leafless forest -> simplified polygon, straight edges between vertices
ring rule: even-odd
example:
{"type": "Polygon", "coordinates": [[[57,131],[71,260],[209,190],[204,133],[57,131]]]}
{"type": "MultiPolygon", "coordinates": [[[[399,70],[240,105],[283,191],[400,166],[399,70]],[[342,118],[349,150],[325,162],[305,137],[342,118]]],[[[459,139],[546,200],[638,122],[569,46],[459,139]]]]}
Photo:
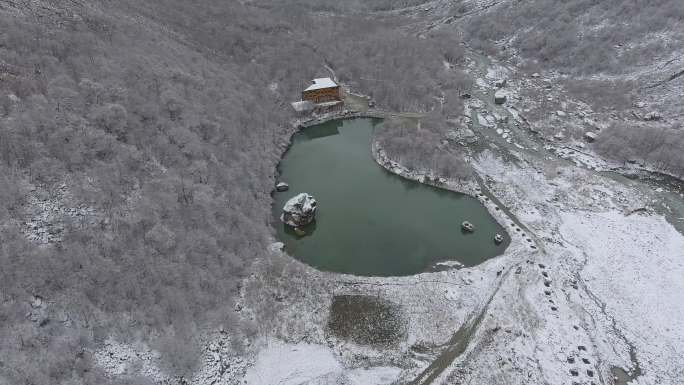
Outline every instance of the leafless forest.
{"type": "Polygon", "coordinates": [[[262,257],[270,234],[270,195],[275,167],[289,134],[287,105],[307,78],[327,74],[324,65],[333,66],[339,78],[372,95],[381,104],[395,110],[428,110],[442,74],[442,57],[458,60],[458,42],[444,37],[422,40],[399,32],[400,19],[340,15],[313,16],[316,4],[241,4],[234,2],[137,1],[72,3],[0,1],[0,147],[1,287],[0,372],[10,383],[37,384],[69,382],[106,383],[92,366],[88,348],[112,335],[122,339],[142,338],[161,350],[171,370],[180,375],[192,371],[197,357],[195,335],[204,328],[222,325],[236,333],[249,333],[255,326],[234,321],[232,305],[240,277],[251,262],[262,257]],[[26,218],[33,216],[31,200],[72,208],[92,208],[85,216],[72,216],[68,210],[58,210],[46,221],[55,237],[44,243],[27,240],[26,218]],[[26,307],[33,296],[50,304],[46,312],[26,307]],[[28,310],[37,313],[39,327],[26,316],[28,310]]]}
{"type": "MultiPolygon", "coordinates": [[[[333,75],[346,85],[373,98],[385,110],[429,113],[421,131],[406,129],[394,137],[388,129],[378,134],[387,147],[413,167],[430,166],[447,176],[468,176],[459,156],[433,151],[442,138],[449,115],[463,112],[459,94],[473,83],[465,72],[446,72],[445,62],[460,66],[464,56],[464,42],[476,50],[503,57],[517,52],[533,66],[545,65],[580,76],[604,72],[619,74],[624,63],[636,63],[676,43],[658,40],[612,55],[615,45],[627,47],[633,34],[656,34],[684,21],[684,3],[679,0],[640,2],[621,0],[599,2],[590,0],[513,2],[493,14],[474,19],[464,30],[444,29],[420,37],[404,27],[413,20],[394,10],[423,4],[423,0],[321,1],[312,0],[244,2],[211,0],[88,1],[0,0],[0,384],[105,384],[111,382],[92,364],[91,348],[112,336],[122,340],[143,340],[160,351],[169,371],[186,376],[195,369],[200,331],[221,326],[238,336],[250,336],[259,326],[236,318],[233,300],[251,263],[264,259],[271,232],[270,204],[275,168],[291,134],[289,105],[309,78],[333,75]],[[580,37],[575,20],[596,25],[593,17],[616,21],[639,20],[580,37]],[[527,26],[532,18],[535,25],[507,50],[494,48],[497,40],[527,26]]],[[[610,127],[595,147],[606,155],[626,161],[635,158],[677,175],[684,175],[684,145],[681,127],[658,126],[610,127]]],[[[469,11],[454,4],[452,18],[469,11]]]]}

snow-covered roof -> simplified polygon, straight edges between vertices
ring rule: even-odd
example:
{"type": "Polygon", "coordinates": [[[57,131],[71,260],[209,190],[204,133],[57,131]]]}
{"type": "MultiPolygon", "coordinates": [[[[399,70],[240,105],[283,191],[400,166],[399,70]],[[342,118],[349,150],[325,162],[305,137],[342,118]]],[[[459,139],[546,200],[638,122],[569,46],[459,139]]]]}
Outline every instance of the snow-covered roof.
{"type": "Polygon", "coordinates": [[[328,78],[318,78],[313,80],[313,84],[312,84],[303,91],[308,91],[326,88],[333,88],[339,86],[332,79],[328,78]]]}

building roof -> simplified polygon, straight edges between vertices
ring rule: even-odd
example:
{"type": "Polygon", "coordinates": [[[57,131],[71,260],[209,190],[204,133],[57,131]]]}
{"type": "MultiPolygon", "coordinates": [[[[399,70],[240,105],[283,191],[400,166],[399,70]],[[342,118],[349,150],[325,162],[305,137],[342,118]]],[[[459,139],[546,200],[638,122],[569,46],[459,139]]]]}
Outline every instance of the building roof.
{"type": "Polygon", "coordinates": [[[332,79],[328,78],[316,78],[318,79],[314,79],[312,84],[303,91],[308,91],[327,88],[331,88],[338,87],[338,84],[333,81],[332,79]]]}

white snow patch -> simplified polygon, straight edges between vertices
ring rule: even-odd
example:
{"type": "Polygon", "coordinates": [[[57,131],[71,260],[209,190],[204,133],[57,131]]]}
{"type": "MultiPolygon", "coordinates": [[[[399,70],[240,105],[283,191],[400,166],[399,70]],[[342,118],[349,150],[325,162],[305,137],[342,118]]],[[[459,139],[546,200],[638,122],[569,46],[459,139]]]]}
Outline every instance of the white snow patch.
{"type": "Polygon", "coordinates": [[[159,353],[151,349],[146,345],[141,343],[132,345],[132,344],[121,343],[112,339],[108,339],[105,343],[103,348],[95,351],[94,358],[98,366],[104,370],[104,372],[111,376],[116,376],[141,374],[148,378],[158,381],[163,380],[165,376],[158,368],[156,364],[159,360],[159,353]]]}
{"type": "Polygon", "coordinates": [[[358,385],[387,385],[395,383],[402,371],[400,368],[392,367],[375,367],[373,368],[362,368],[351,370],[348,374],[349,379],[351,380],[351,384],[358,385]]]}
{"type": "Polygon", "coordinates": [[[576,239],[587,254],[587,263],[581,274],[588,286],[606,305],[606,312],[613,315],[619,327],[624,330],[627,338],[635,345],[638,359],[644,372],[637,382],[641,384],[660,382],[654,376],[668,375],[677,379],[676,368],[681,366],[684,355],[684,290],[684,236],[676,231],[663,217],[638,215],[626,216],[616,211],[603,213],[562,213],[561,233],[565,239],[576,239]]]}
{"type": "Polygon", "coordinates": [[[270,341],[268,346],[259,353],[254,366],[248,369],[245,379],[248,385],[269,385],[273,384],[290,385],[296,385],[308,382],[316,378],[340,372],[342,368],[340,364],[334,357],[331,350],[321,345],[305,344],[287,344],[276,341],[270,341]]]}
{"type": "Polygon", "coordinates": [[[343,383],[353,385],[384,385],[393,383],[401,373],[401,369],[393,367],[381,367],[346,369],[341,364],[335,357],[332,351],[326,346],[306,343],[290,344],[275,340],[270,340],[265,348],[259,352],[255,363],[247,372],[245,379],[247,385],[270,385],[274,384],[285,385],[320,384],[343,383]]]}

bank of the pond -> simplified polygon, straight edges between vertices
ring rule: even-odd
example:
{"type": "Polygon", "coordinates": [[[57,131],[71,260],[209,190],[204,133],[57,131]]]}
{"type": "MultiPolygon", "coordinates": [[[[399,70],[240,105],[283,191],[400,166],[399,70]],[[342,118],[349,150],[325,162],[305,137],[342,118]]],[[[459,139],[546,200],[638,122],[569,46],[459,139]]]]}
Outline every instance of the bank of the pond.
{"type": "Polygon", "coordinates": [[[440,261],[456,261],[465,266],[473,266],[503,253],[510,241],[504,228],[489,212],[499,212],[473,197],[476,185],[468,181],[470,195],[456,193],[453,184],[446,189],[429,185],[378,165],[377,152],[372,145],[373,128],[380,120],[366,119],[336,119],[320,124],[303,128],[292,137],[292,141],[279,166],[280,179],[290,184],[289,192],[274,194],[273,216],[278,237],[285,244],[288,254],[321,270],[365,276],[396,276],[416,274],[427,270],[440,261]],[[306,236],[299,236],[290,228],[277,221],[285,201],[300,192],[310,193],[319,201],[319,207],[316,221],[305,228],[306,236]],[[475,223],[476,231],[471,234],[461,232],[460,224],[465,220],[475,223]],[[498,246],[493,240],[495,234],[504,234],[505,241],[498,246]]]}
{"type": "Polygon", "coordinates": [[[372,141],[372,157],[377,163],[388,171],[404,178],[443,189],[477,198],[495,220],[502,226],[510,230],[511,240],[509,247],[526,247],[534,251],[540,249],[540,243],[531,237],[531,232],[496,198],[492,192],[487,190],[486,186],[480,180],[479,176],[467,179],[450,179],[441,177],[429,170],[412,170],[391,159],[376,141],[372,141]]]}

